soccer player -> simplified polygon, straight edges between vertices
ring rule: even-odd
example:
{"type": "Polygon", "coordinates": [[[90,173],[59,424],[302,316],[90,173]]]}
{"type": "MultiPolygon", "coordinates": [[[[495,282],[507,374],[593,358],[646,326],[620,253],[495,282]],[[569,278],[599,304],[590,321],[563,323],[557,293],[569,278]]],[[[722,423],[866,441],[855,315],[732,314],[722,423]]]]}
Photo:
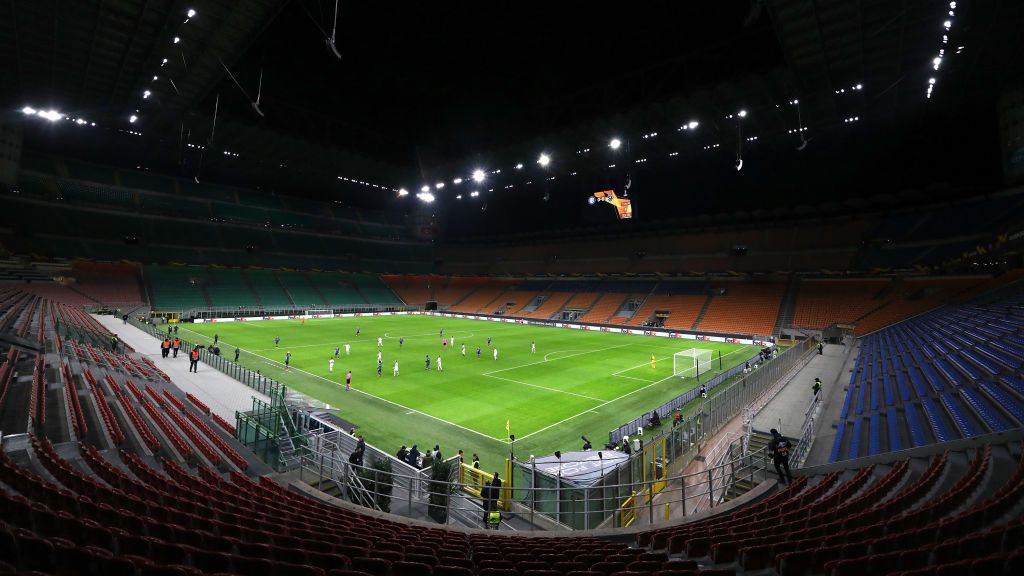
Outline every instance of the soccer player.
{"type": "Polygon", "coordinates": [[[706,385],[702,384],[699,390],[700,394],[702,398],[707,398],[707,390],[706,385]]]}
{"type": "Polygon", "coordinates": [[[478,346],[476,350],[476,355],[479,360],[481,356],[481,348],[478,346]]]}
{"type": "Polygon", "coordinates": [[[404,344],[404,337],[400,337],[399,341],[400,347],[401,348],[404,344]]]}
{"type": "Polygon", "coordinates": [[[438,372],[443,371],[442,360],[442,358],[439,354],[436,359],[437,370],[440,371],[438,372]]]}
{"type": "Polygon", "coordinates": [[[380,378],[382,374],[382,360],[378,359],[377,368],[377,374],[378,378],[380,378]]]}
{"type": "Polygon", "coordinates": [[[275,336],[274,343],[275,341],[275,347],[279,347],[280,338],[279,336],[275,336]]]}
{"type": "Polygon", "coordinates": [[[440,329],[439,333],[439,337],[443,338],[443,329],[444,328],[440,329]]]}
{"type": "Polygon", "coordinates": [[[349,370],[346,375],[346,391],[349,391],[350,389],[352,374],[351,370],[349,370]]]}
{"type": "Polygon", "coordinates": [[[393,376],[398,376],[399,374],[399,364],[398,360],[395,360],[393,370],[393,376]]]}
{"type": "Polygon", "coordinates": [[[429,354],[427,354],[425,360],[425,369],[428,370],[430,369],[430,361],[429,354]]]}
{"type": "Polygon", "coordinates": [[[493,359],[496,361],[498,357],[498,351],[496,347],[494,347],[493,350],[493,359]]]}
{"type": "Polygon", "coordinates": [[[382,347],[383,343],[382,337],[378,337],[377,340],[377,342],[378,348],[382,347]]]}
{"type": "Polygon", "coordinates": [[[531,341],[531,353],[536,353],[536,348],[535,341],[531,341]]]}
{"type": "Polygon", "coordinates": [[[335,359],[333,358],[329,358],[329,372],[333,372],[334,365],[335,363],[335,359]]]}
{"type": "Polygon", "coordinates": [[[346,356],[350,354],[350,344],[346,343],[344,346],[346,352],[346,356]]]}
{"type": "Polygon", "coordinates": [[[336,346],[334,354],[335,358],[339,357],[340,352],[340,348],[337,346],[336,346]]]}
{"type": "Polygon", "coordinates": [[[652,353],[651,358],[651,368],[655,370],[656,364],[655,354],[653,353],[652,353]]]}
{"type": "Polygon", "coordinates": [[[290,366],[291,353],[290,352],[286,352],[285,359],[285,366],[286,370],[288,370],[290,366]]]}
{"type": "Polygon", "coordinates": [[[464,342],[461,346],[461,352],[464,357],[465,357],[466,353],[466,346],[464,342]]]}
{"type": "Polygon", "coordinates": [[[492,338],[489,336],[487,340],[487,345],[490,349],[491,345],[492,338]]]}
{"type": "Polygon", "coordinates": [[[382,354],[380,350],[378,350],[378,353],[377,360],[379,364],[382,360],[382,354]]]}
{"type": "Polygon", "coordinates": [[[359,336],[361,331],[359,326],[358,328],[357,326],[356,332],[356,336],[359,336]]]}
{"type": "Polygon", "coordinates": [[[447,338],[443,338],[445,339],[442,339],[442,344],[443,350],[446,350],[448,341],[447,342],[447,338]]]}

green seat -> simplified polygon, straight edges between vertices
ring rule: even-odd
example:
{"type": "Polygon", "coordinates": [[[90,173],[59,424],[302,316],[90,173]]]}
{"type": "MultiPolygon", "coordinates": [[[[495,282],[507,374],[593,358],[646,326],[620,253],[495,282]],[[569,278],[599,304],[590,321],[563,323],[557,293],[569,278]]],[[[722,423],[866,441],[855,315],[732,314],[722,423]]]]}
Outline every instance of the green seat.
{"type": "Polygon", "coordinates": [[[291,307],[293,304],[272,270],[247,270],[245,274],[248,278],[257,296],[264,307],[268,308],[291,307]]]}
{"type": "Polygon", "coordinates": [[[281,284],[285,289],[293,302],[298,306],[306,307],[313,306],[324,306],[327,304],[316,289],[310,282],[305,273],[301,272],[285,271],[278,271],[276,274],[281,284]]]}

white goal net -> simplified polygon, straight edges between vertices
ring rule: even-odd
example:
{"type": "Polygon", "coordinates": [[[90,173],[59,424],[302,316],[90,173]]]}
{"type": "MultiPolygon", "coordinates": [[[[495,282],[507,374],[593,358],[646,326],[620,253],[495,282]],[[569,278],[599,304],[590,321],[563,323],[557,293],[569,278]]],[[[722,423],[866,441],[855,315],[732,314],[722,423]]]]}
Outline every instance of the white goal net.
{"type": "Polygon", "coordinates": [[[712,351],[707,349],[692,348],[673,354],[673,375],[687,378],[694,377],[712,370],[712,351]]]}

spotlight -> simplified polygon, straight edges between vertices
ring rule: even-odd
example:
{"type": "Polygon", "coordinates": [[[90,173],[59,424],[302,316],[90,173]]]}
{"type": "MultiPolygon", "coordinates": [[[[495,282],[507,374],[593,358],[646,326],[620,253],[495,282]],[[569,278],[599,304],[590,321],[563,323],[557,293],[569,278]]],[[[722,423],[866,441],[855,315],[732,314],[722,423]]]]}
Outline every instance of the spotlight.
{"type": "Polygon", "coordinates": [[[146,99],[151,95],[151,92],[149,90],[145,90],[143,93],[143,98],[146,99]]]}
{"type": "Polygon", "coordinates": [[[136,122],[138,118],[136,114],[135,116],[134,114],[129,117],[129,121],[130,123],[134,123],[136,122]]]}
{"type": "Polygon", "coordinates": [[[154,75],[152,79],[153,83],[154,82],[158,80],[158,76],[156,75],[154,75]]]}
{"type": "Polygon", "coordinates": [[[191,19],[191,18],[195,17],[196,13],[197,12],[193,9],[189,9],[187,12],[187,17],[191,19]]]}
{"type": "Polygon", "coordinates": [[[25,106],[21,111],[26,115],[33,115],[37,113],[37,111],[33,108],[29,106],[25,106]]]}
{"type": "Polygon", "coordinates": [[[398,191],[398,195],[401,196],[407,196],[409,193],[407,189],[403,188],[402,188],[398,191]]]}
{"type": "Polygon", "coordinates": [[[523,164],[522,163],[518,163],[515,167],[517,169],[521,170],[523,168],[523,164]]]}
{"type": "Polygon", "coordinates": [[[539,157],[538,162],[542,167],[545,167],[549,165],[550,161],[550,157],[546,153],[542,153],[539,157]]]}
{"type": "Polygon", "coordinates": [[[439,182],[435,184],[435,188],[439,190],[444,188],[445,184],[443,182],[439,182]]]}
{"type": "Polygon", "coordinates": [[[744,110],[740,110],[737,115],[741,118],[744,118],[747,114],[748,113],[744,110]]]}
{"type": "Polygon", "coordinates": [[[610,141],[610,148],[614,150],[619,149],[621,145],[621,141],[619,139],[615,138],[610,141]]]}
{"type": "Polygon", "coordinates": [[[180,43],[180,37],[175,36],[173,39],[173,44],[177,44],[180,43]]]}
{"type": "Polygon", "coordinates": [[[479,191],[474,191],[469,195],[472,197],[478,197],[479,195],[479,191]]]}
{"type": "Polygon", "coordinates": [[[464,179],[460,178],[455,178],[452,183],[457,185],[462,183],[464,179]]]}
{"type": "Polygon", "coordinates": [[[167,64],[168,63],[168,59],[167,58],[163,58],[161,63],[161,67],[167,64]]]}
{"type": "Polygon", "coordinates": [[[426,185],[425,185],[421,188],[421,192],[423,193],[427,193],[430,191],[430,187],[426,185]]]}
{"type": "Polygon", "coordinates": [[[456,200],[457,199],[461,200],[463,195],[459,194],[456,196],[456,200]]]}
{"type": "Polygon", "coordinates": [[[588,199],[588,204],[592,205],[596,204],[597,199],[593,196],[590,196],[588,199]]]}
{"type": "Polygon", "coordinates": [[[699,123],[697,121],[693,120],[687,124],[687,127],[691,130],[692,130],[698,127],[699,123]]]}
{"type": "Polygon", "coordinates": [[[743,162],[742,158],[737,158],[735,162],[735,167],[736,171],[741,171],[743,167],[743,162]]]}
{"type": "Polygon", "coordinates": [[[37,115],[52,122],[55,122],[59,120],[63,117],[63,114],[55,110],[51,110],[43,111],[41,110],[37,112],[37,115]]]}
{"type": "Polygon", "coordinates": [[[421,192],[423,193],[417,194],[417,198],[427,203],[431,203],[435,200],[435,196],[429,192],[421,192]]]}
{"type": "Polygon", "coordinates": [[[943,24],[944,28],[948,30],[949,29],[950,29],[952,24],[951,20],[945,20],[943,24]]]}
{"type": "Polygon", "coordinates": [[[473,172],[472,177],[475,182],[482,182],[485,178],[485,172],[481,169],[477,169],[473,172]]]}

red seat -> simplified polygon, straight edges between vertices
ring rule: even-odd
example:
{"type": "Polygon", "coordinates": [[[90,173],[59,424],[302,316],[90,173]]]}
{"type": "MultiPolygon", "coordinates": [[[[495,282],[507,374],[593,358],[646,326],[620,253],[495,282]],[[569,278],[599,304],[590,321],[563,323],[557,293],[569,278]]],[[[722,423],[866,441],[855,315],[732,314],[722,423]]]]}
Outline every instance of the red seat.
{"type": "Polygon", "coordinates": [[[390,572],[392,563],[388,560],[378,558],[356,557],[351,559],[352,564],[352,568],[362,571],[375,576],[387,576],[390,572]]]}
{"type": "Polygon", "coordinates": [[[274,569],[272,573],[275,576],[325,576],[326,571],[318,567],[300,564],[293,564],[285,562],[276,562],[272,564],[274,569]]]}
{"type": "Polygon", "coordinates": [[[445,565],[444,564],[433,567],[433,576],[473,576],[474,572],[469,568],[462,566],[445,565]]]}
{"type": "Polygon", "coordinates": [[[603,573],[609,575],[615,572],[625,571],[626,565],[621,562],[599,562],[594,564],[590,567],[590,571],[603,573]]]}
{"type": "Polygon", "coordinates": [[[433,573],[432,566],[421,562],[400,561],[392,562],[392,570],[394,574],[400,574],[404,576],[432,576],[433,573]]]}

